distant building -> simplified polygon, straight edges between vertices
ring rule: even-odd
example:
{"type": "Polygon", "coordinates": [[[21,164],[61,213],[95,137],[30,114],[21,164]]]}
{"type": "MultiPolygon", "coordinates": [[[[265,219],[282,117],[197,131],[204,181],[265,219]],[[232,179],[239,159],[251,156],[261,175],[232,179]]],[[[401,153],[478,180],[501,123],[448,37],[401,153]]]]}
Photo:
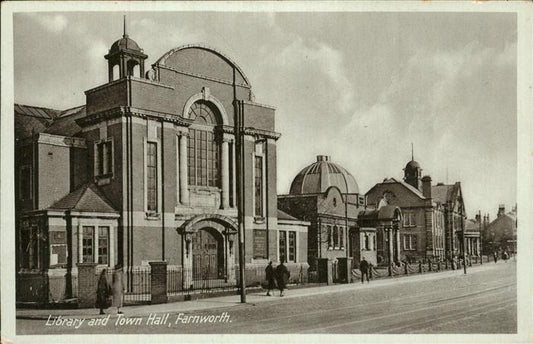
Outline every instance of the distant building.
{"type": "MultiPolygon", "coordinates": [[[[357,267],[363,257],[374,265],[388,261],[388,257],[381,257],[381,262],[378,256],[379,251],[387,252],[385,241],[389,242],[389,236],[382,233],[385,228],[390,229],[390,234],[399,232],[399,222],[401,215],[398,208],[386,207],[379,211],[366,208],[365,197],[360,193],[358,185],[354,177],[343,167],[331,161],[330,156],[318,155],[316,161],[303,169],[294,177],[288,195],[278,195],[278,205],[281,210],[299,219],[310,222],[308,237],[308,261],[312,269],[317,269],[318,259],[327,259],[334,263],[340,259],[347,257],[353,259],[353,265],[357,267]]],[[[391,255],[396,258],[398,245],[391,245],[391,255]]],[[[396,240],[396,234],[392,240],[396,240]]]]}
{"type": "Polygon", "coordinates": [[[500,205],[498,210],[497,217],[491,223],[487,215],[487,223],[483,231],[483,250],[485,254],[490,254],[493,252],[501,252],[505,250],[509,253],[516,253],[517,243],[517,211],[515,206],[510,212],[505,212],[505,205],[500,205]]]}
{"type": "Polygon", "coordinates": [[[392,178],[387,178],[382,182],[375,185],[366,193],[368,207],[377,207],[382,202],[399,207],[402,213],[403,221],[401,236],[401,256],[409,261],[416,261],[427,258],[440,260],[458,255],[461,251],[460,240],[465,217],[464,205],[460,181],[451,185],[441,184],[431,185],[431,178],[427,176],[422,177],[422,170],[419,163],[413,159],[406,164],[403,181],[392,178]]]}
{"type": "MultiPolygon", "coordinates": [[[[143,70],[147,54],[126,34],[114,43],[107,54],[109,82],[86,91],[86,105],[63,111],[15,104],[15,157],[17,273],[17,297],[19,301],[54,301],[77,297],[78,263],[95,263],[99,269],[114,268],[116,263],[126,267],[150,268],[149,262],[167,261],[169,270],[176,271],[178,289],[188,289],[212,279],[222,286],[235,285],[238,251],[236,193],[236,163],[234,117],[237,113],[244,117],[244,217],[246,246],[245,259],[249,273],[248,282],[259,283],[268,261],[288,260],[289,268],[300,271],[302,266],[307,267],[307,222],[284,216],[278,217],[276,186],[276,143],[280,135],[275,130],[275,108],[254,102],[249,80],[239,66],[229,57],[217,50],[203,45],[188,45],[170,50],[155,62],[148,74],[143,70]]],[[[135,281],[127,277],[127,291],[133,291],[135,281]]]]}

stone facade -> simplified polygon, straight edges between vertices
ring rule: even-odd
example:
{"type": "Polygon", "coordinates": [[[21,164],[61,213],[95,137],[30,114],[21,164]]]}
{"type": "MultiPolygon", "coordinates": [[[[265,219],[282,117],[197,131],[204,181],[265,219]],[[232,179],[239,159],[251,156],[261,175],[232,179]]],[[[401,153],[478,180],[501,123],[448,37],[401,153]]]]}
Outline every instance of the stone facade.
{"type": "MultiPolygon", "coordinates": [[[[17,261],[20,285],[19,300],[32,300],[29,281],[35,273],[47,276],[63,274],[62,295],[49,296],[52,290],[43,291],[39,298],[45,301],[77,297],[78,263],[92,263],[113,268],[115,264],[126,267],[147,266],[150,262],[165,261],[169,270],[180,270],[183,288],[189,288],[196,279],[216,279],[228,284],[236,284],[235,270],[238,262],[236,155],[237,139],[235,118],[242,117],[242,158],[243,218],[246,268],[262,272],[268,261],[280,261],[276,185],[276,145],[280,134],[275,131],[275,108],[254,101],[249,80],[237,64],[217,49],[201,45],[189,45],[170,50],[152,65],[152,69],[144,73],[145,55],[136,43],[126,35],[114,43],[106,57],[109,62],[109,82],[86,91],[86,106],[64,111],[16,105],[17,141],[16,145],[17,231],[17,261]]],[[[297,228],[298,257],[292,264],[307,271],[307,263],[301,252],[307,252],[307,229],[304,221],[285,219],[279,226],[297,228]]]]}

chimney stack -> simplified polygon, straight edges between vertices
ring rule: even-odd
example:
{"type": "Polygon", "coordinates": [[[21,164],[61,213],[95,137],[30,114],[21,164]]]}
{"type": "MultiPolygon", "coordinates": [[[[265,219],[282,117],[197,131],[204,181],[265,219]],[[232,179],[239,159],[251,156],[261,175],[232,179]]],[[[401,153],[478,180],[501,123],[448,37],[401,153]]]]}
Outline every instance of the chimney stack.
{"type": "Polygon", "coordinates": [[[481,220],[481,214],[479,213],[477,215],[476,213],[475,219],[477,223],[478,221],[478,224],[481,220]]]}
{"type": "Polygon", "coordinates": [[[499,207],[498,214],[497,212],[497,217],[499,217],[505,214],[505,206],[504,204],[500,204],[499,207]]]}
{"type": "Polygon", "coordinates": [[[422,178],[422,192],[424,197],[428,199],[431,199],[432,195],[431,194],[431,182],[432,180],[430,176],[427,175],[422,178]]]}

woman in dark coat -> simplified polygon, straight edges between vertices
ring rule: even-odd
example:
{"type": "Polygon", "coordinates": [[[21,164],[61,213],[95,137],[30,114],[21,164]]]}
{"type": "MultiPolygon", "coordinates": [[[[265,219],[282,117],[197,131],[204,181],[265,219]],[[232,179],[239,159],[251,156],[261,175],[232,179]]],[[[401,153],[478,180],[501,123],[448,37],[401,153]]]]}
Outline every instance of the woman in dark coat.
{"type": "Polygon", "coordinates": [[[265,270],[265,273],[268,286],[266,287],[268,288],[266,296],[270,296],[270,291],[275,288],[275,272],[271,262],[269,262],[269,263],[265,270]]]}
{"type": "Polygon", "coordinates": [[[110,287],[108,283],[106,277],[107,271],[105,268],[101,273],[98,281],[97,294],[96,307],[100,309],[100,314],[105,314],[103,310],[109,308],[110,287]]]}
{"type": "Polygon", "coordinates": [[[280,264],[276,267],[276,277],[278,288],[280,291],[280,296],[283,296],[283,292],[289,279],[290,275],[290,274],[287,268],[284,264],[284,259],[282,259],[280,264]]]}

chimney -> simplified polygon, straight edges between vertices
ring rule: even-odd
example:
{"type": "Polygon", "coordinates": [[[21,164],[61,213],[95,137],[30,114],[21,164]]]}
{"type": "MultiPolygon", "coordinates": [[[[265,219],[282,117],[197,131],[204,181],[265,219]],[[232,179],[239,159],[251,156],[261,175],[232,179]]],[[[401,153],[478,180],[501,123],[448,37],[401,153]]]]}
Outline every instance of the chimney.
{"type": "Polygon", "coordinates": [[[499,217],[505,214],[505,206],[504,204],[500,204],[499,207],[498,214],[497,212],[497,217],[499,217]]]}
{"type": "Polygon", "coordinates": [[[325,161],[327,161],[325,162],[330,161],[330,156],[324,155],[317,155],[317,162],[325,161]]]}
{"type": "Polygon", "coordinates": [[[430,176],[427,175],[422,178],[422,192],[424,197],[428,199],[429,199],[432,197],[431,192],[431,182],[432,180],[430,176]]]}
{"type": "Polygon", "coordinates": [[[481,215],[479,212],[477,215],[476,213],[475,220],[478,224],[481,220],[481,215]]]}

